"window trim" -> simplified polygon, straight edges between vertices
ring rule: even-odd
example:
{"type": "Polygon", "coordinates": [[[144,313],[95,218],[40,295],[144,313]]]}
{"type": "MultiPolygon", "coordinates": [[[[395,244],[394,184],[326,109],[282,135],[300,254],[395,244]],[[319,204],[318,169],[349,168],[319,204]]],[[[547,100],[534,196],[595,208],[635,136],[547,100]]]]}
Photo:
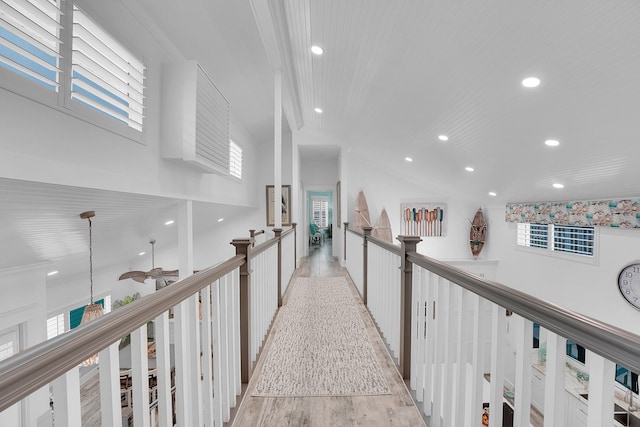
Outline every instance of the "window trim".
{"type": "Polygon", "coordinates": [[[560,259],[594,265],[599,265],[599,253],[600,231],[600,227],[594,226],[593,229],[594,235],[593,256],[582,255],[575,253],[559,251],[561,250],[553,250],[553,233],[548,234],[547,240],[548,246],[545,248],[538,247],[524,246],[518,244],[518,224],[527,224],[522,222],[515,223],[515,235],[516,235],[514,244],[516,249],[517,250],[534,254],[547,256],[560,259]]]}

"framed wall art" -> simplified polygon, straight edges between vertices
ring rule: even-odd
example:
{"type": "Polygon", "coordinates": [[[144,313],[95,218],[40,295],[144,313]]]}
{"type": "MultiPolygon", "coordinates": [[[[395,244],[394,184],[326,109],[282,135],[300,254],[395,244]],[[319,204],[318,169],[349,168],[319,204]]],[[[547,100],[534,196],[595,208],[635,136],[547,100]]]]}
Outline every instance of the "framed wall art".
{"type": "Polygon", "coordinates": [[[275,215],[276,209],[280,211],[282,216],[282,226],[291,226],[291,185],[282,185],[282,195],[280,203],[275,203],[275,190],[273,185],[267,185],[266,188],[267,226],[275,226],[275,215]],[[280,208],[276,208],[277,205],[280,208]]]}
{"type": "Polygon", "coordinates": [[[402,235],[410,235],[431,237],[436,236],[446,236],[447,224],[447,211],[445,203],[401,203],[401,219],[400,230],[402,235]]]}

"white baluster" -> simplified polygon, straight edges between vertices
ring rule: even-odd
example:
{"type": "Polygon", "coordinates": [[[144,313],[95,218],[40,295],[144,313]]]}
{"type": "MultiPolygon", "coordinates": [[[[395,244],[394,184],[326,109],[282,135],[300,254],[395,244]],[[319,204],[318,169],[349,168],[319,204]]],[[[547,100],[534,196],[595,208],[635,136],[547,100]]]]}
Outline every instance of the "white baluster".
{"type": "Polygon", "coordinates": [[[214,423],[213,406],[213,378],[212,355],[212,330],[211,307],[211,286],[207,286],[201,290],[202,331],[203,369],[203,376],[204,380],[202,385],[203,391],[203,421],[204,425],[213,427],[214,423]]]}
{"type": "Polygon", "coordinates": [[[425,383],[423,413],[427,416],[433,416],[434,401],[435,366],[435,358],[438,338],[437,329],[438,324],[436,320],[436,305],[438,277],[434,274],[430,272],[424,271],[426,275],[426,296],[425,300],[427,303],[427,330],[425,344],[425,361],[424,365],[425,373],[425,383]]]}
{"type": "Polygon", "coordinates": [[[490,397],[489,401],[490,407],[490,427],[495,427],[502,426],[502,421],[504,382],[505,353],[504,349],[506,321],[506,310],[498,305],[493,304],[492,314],[491,361],[490,392],[490,397]]]}
{"type": "Polygon", "coordinates": [[[81,427],[81,408],[79,368],[76,366],[64,374],[53,381],[53,396],[55,424],[68,427],[81,427]]]}
{"type": "Polygon", "coordinates": [[[467,310],[468,308],[468,292],[459,286],[455,286],[455,296],[454,300],[457,302],[456,325],[456,334],[458,345],[455,357],[456,363],[456,391],[453,403],[453,412],[452,425],[462,426],[464,422],[465,406],[466,401],[467,355],[469,337],[470,321],[467,310]]]}
{"type": "Polygon", "coordinates": [[[160,316],[156,317],[154,330],[156,342],[156,361],[158,384],[158,422],[160,427],[166,427],[173,426],[173,413],[171,391],[171,372],[170,349],[169,313],[164,311],[160,316]]]}
{"type": "Polygon", "coordinates": [[[455,336],[456,324],[455,325],[456,316],[455,309],[457,304],[455,298],[454,285],[447,280],[443,279],[447,301],[447,311],[445,319],[445,333],[443,337],[444,341],[444,348],[443,367],[444,371],[443,388],[443,415],[444,425],[454,425],[452,417],[453,408],[452,405],[454,376],[453,378],[454,368],[453,364],[455,356],[453,350],[455,343],[452,338],[455,336]]]}
{"type": "Polygon", "coordinates": [[[515,390],[515,399],[514,424],[527,426],[530,424],[531,390],[532,373],[531,356],[533,337],[533,323],[529,320],[513,314],[514,321],[512,322],[517,329],[516,340],[515,390]]]}
{"type": "Polygon", "coordinates": [[[546,367],[544,401],[544,427],[560,427],[564,426],[566,418],[565,411],[565,397],[566,393],[565,388],[566,341],[566,339],[550,331],[547,331],[546,358],[546,367]]]}
{"type": "Polygon", "coordinates": [[[470,380],[471,384],[469,385],[471,393],[470,401],[465,416],[465,425],[468,427],[473,427],[477,426],[477,420],[482,415],[484,375],[485,371],[485,356],[489,325],[486,314],[489,304],[486,300],[475,294],[471,294],[473,310],[473,326],[472,349],[473,353],[472,360],[470,380]]]}
{"type": "Polygon", "coordinates": [[[446,397],[443,394],[443,368],[445,348],[446,343],[447,321],[448,288],[444,283],[444,279],[436,275],[436,283],[435,288],[437,293],[434,299],[436,302],[436,325],[434,339],[432,343],[434,346],[434,356],[433,373],[434,381],[432,398],[433,402],[431,419],[432,427],[440,427],[442,424],[442,411],[443,401],[446,397]]]}
{"type": "Polygon", "coordinates": [[[149,375],[147,345],[147,324],[131,332],[131,355],[133,407],[133,418],[135,426],[150,426],[149,401],[149,375]]]}
{"type": "Polygon", "coordinates": [[[599,427],[612,424],[612,409],[614,405],[614,393],[615,387],[613,379],[615,376],[615,363],[608,360],[599,355],[589,351],[588,353],[589,367],[589,388],[588,411],[588,420],[587,427],[599,427]]]}
{"type": "Polygon", "coordinates": [[[102,425],[107,425],[115,427],[121,427],[122,423],[122,412],[120,400],[119,367],[119,350],[118,352],[119,341],[102,350],[99,354],[99,370],[100,406],[102,425]]]}
{"type": "Polygon", "coordinates": [[[212,306],[213,310],[212,321],[213,347],[214,354],[213,361],[214,389],[214,397],[213,401],[214,409],[214,421],[216,426],[222,425],[223,421],[223,408],[224,400],[222,396],[221,378],[223,373],[222,360],[221,354],[224,350],[221,340],[220,313],[220,308],[221,304],[220,297],[220,281],[217,281],[212,288],[212,306]]]}

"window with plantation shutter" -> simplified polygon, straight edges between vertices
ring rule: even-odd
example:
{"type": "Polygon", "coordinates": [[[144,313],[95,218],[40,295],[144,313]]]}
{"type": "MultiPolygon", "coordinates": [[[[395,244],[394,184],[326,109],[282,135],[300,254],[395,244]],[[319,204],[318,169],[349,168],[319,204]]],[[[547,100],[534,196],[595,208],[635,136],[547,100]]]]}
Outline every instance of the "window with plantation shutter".
{"type": "Polygon", "coordinates": [[[594,252],[594,227],[582,227],[563,225],[553,225],[553,233],[554,239],[553,250],[563,252],[587,256],[593,256],[594,252]]]}
{"type": "Polygon", "coordinates": [[[55,92],[60,91],[60,31],[61,27],[60,20],[62,14],[59,1],[45,0],[3,0],[0,4],[0,66],[38,83],[55,92]]]}
{"type": "Polygon", "coordinates": [[[229,107],[228,102],[202,68],[198,65],[197,73],[196,122],[196,158],[200,158],[225,174],[229,171],[229,150],[228,146],[229,136],[229,107]]]}
{"type": "Polygon", "coordinates": [[[144,67],[143,63],[100,27],[74,4],[73,13],[71,87],[71,98],[88,106],[138,131],[142,131],[143,124],[144,88],[144,67]]]}
{"type": "Polygon", "coordinates": [[[161,153],[164,158],[182,160],[208,173],[214,173],[224,176],[230,176],[229,102],[197,61],[191,60],[163,64],[162,77],[163,94],[162,98],[161,153]]]}
{"type": "Polygon", "coordinates": [[[241,179],[242,177],[242,168],[243,164],[242,155],[242,148],[234,142],[230,140],[229,145],[229,174],[234,177],[241,179]]]}
{"type": "Polygon", "coordinates": [[[548,254],[563,253],[596,259],[595,244],[595,228],[591,226],[577,226],[554,224],[539,224],[517,223],[517,245],[524,247],[545,249],[548,254]]]}
{"type": "Polygon", "coordinates": [[[61,313],[47,320],[47,339],[50,339],[61,334],[65,332],[65,314],[61,313]]]}

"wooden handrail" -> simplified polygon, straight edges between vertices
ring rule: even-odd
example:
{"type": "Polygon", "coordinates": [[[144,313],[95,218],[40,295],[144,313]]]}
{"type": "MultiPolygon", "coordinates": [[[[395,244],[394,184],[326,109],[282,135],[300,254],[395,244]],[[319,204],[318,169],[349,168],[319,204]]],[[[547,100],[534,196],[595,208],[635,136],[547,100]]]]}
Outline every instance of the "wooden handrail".
{"type": "Polygon", "coordinates": [[[635,372],[640,372],[640,336],[612,325],[597,320],[559,306],[496,282],[490,281],[442,262],[415,252],[407,252],[407,259],[411,262],[444,278],[500,306],[508,309],[521,316],[539,324],[545,328],[563,337],[573,340],[588,349],[635,372]]]}
{"type": "Polygon", "coordinates": [[[41,343],[0,362],[0,412],[21,400],[79,364],[84,360],[120,340],[123,336],[140,327],[222,277],[246,263],[246,255],[237,255],[222,263],[206,269],[135,301],[87,324],[78,327],[68,332],[41,343]]]}

